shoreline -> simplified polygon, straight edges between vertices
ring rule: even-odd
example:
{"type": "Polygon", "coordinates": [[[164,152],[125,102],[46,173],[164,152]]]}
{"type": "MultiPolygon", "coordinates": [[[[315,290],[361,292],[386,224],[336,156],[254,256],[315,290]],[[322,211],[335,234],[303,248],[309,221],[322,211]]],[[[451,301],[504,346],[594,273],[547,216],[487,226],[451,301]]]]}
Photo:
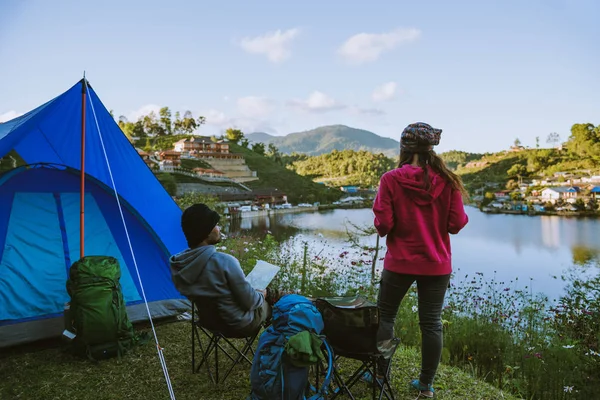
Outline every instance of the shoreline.
{"type": "Polygon", "coordinates": [[[252,211],[241,211],[235,214],[228,214],[228,218],[232,219],[243,218],[252,218],[269,216],[277,214],[302,213],[305,212],[315,212],[339,209],[370,209],[370,205],[366,205],[323,205],[307,207],[297,207],[285,209],[272,209],[252,211]]]}
{"type": "Polygon", "coordinates": [[[486,210],[480,209],[475,206],[471,206],[477,209],[481,212],[485,214],[490,214],[494,215],[498,214],[511,215],[517,215],[533,217],[548,216],[555,216],[569,218],[581,218],[600,219],[600,213],[596,212],[586,211],[547,211],[543,212],[529,211],[499,210],[486,210]]]}

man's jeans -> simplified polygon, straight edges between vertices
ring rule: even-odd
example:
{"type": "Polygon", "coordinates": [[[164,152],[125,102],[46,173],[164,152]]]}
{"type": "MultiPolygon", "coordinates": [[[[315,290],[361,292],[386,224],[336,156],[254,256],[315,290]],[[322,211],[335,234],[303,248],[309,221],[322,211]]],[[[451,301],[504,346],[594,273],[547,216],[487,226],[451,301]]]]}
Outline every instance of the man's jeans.
{"type": "Polygon", "coordinates": [[[419,322],[422,336],[422,365],[420,379],[422,384],[432,384],[440,361],[443,343],[443,333],[441,319],[441,315],[445,294],[449,283],[450,275],[437,276],[415,275],[398,274],[384,269],[382,276],[378,299],[378,306],[380,310],[380,324],[378,334],[378,341],[388,340],[394,338],[394,326],[400,303],[413,283],[417,281],[419,322]]]}

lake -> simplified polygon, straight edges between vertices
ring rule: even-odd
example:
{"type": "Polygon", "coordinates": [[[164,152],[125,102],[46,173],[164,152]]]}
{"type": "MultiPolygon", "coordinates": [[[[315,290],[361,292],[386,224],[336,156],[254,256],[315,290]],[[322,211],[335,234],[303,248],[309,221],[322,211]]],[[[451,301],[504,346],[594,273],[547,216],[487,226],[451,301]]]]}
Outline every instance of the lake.
{"type": "MultiPolygon", "coordinates": [[[[459,282],[467,275],[472,276],[477,272],[483,273],[486,279],[496,279],[515,289],[523,289],[527,284],[536,293],[541,292],[553,299],[562,292],[563,282],[555,278],[574,265],[581,265],[595,260],[600,252],[600,220],[568,218],[553,216],[530,216],[486,214],[472,207],[466,207],[470,222],[460,234],[451,237],[453,253],[454,282],[459,282]],[[518,282],[509,283],[518,277],[518,282]]],[[[357,225],[373,225],[373,212],[369,209],[338,209],[331,211],[279,214],[268,217],[246,218],[234,222],[224,229],[227,234],[261,235],[268,231],[279,239],[291,241],[301,250],[301,242],[308,241],[312,253],[332,259],[332,268],[352,268],[351,262],[353,253],[347,241],[346,222],[350,221],[357,225]],[[344,251],[351,251],[350,257],[340,258],[339,254],[344,251]]],[[[375,244],[375,235],[364,242],[375,244]]],[[[378,267],[383,266],[380,260],[378,267]]]]}

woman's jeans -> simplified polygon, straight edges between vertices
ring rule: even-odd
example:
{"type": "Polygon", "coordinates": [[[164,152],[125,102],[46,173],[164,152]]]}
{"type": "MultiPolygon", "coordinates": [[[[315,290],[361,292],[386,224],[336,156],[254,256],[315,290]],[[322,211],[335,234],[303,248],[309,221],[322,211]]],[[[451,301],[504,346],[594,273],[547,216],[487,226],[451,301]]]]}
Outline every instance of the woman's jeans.
{"type": "Polygon", "coordinates": [[[419,322],[422,336],[422,362],[420,380],[422,384],[432,384],[440,361],[443,343],[443,334],[441,316],[445,294],[449,284],[450,275],[437,276],[421,275],[409,275],[396,273],[383,269],[381,283],[378,298],[378,305],[380,312],[380,322],[378,334],[378,341],[388,340],[394,338],[394,326],[400,303],[413,283],[417,281],[419,322]]]}

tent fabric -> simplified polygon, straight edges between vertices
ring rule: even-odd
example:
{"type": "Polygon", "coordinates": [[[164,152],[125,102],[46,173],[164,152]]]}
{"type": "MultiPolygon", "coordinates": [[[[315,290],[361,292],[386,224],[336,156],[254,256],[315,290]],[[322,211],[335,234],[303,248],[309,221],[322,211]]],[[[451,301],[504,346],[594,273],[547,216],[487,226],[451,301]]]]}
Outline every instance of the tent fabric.
{"type": "MultiPolygon", "coordinates": [[[[185,249],[185,239],[180,228],[181,211],[120,129],[93,89],[88,83],[89,97],[86,97],[85,173],[113,188],[92,109],[92,102],[103,139],[118,193],[133,207],[158,235],[171,253],[175,253],[185,249]]],[[[59,164],[81,170],[81,113],[83,80],[64,93],[24,115],[10,121],[0,124],[0,158],[4,157],[8,152],[14,149],[27,164],[44,163],[59,164]]]]}
{"type": "MultiPolygon", "coordinates": [[[[80,172],[70,168],[42,165],[19,167],[0,176],[0,228],[0,239],[0,347],[13,344],[12,340],[24,341],[40,336],[40,332],[25,331],[32,335],[14,335],[23,330],[20,323],[47,318],[61,318],[65,303],[69,301],[66,285],[70,266],[79,258],[79,225],[80,211],[79,206],[80,172]]],[[[142,303],[141,289],[116,200],[111,188],[86,175],[85,204],[85,255],[105,255],[117,258],[121,266],[121,283],[129,315],[131,306],[142,303]]],[[[190,306],[177,291],[172,283],[168,266],[169,253],[160,239],[127,201],[120,197],[121,205],[148,302],[158,304],[159,313],[163,316],[169,308],[182,311],[190,306]]],[[[58,331],[46,329],[47,338],[61,333],[62,328],[58,331]]],[[[138,312],[133,321],[147,319],[147,314],[138,312]]],[[[52,322],[50,326],[63,326],[52,322]]]]}
{"type": "MultiPolygon", "coordinates": [[[[0,348],[7,346],[58,335],[62,332],[62,315],[64,304],[68,299],[65,286],[70,265],[79,258],[80,245],[79,222],[81,118],[83,80],[64,93],[22,116],[0,124],[0,159],[13,149],[30,166],[17,168],[0,175],[0,348]]],[[[122,132],[91,86],[86,82],[86,139],[85,162],[86,183],[85,196],[85,255],[112,255],[120,261],[122,272],[121,282],[131,321],[148,320],[141,295],[141,288],[116,200],[91,103],[100,129],[142,281],[153,317],[172,315],[189,307],[189,303],[175,289],[170,276],[168,256],[187,248],[180,226],[181,211],[122,132]]]]}

